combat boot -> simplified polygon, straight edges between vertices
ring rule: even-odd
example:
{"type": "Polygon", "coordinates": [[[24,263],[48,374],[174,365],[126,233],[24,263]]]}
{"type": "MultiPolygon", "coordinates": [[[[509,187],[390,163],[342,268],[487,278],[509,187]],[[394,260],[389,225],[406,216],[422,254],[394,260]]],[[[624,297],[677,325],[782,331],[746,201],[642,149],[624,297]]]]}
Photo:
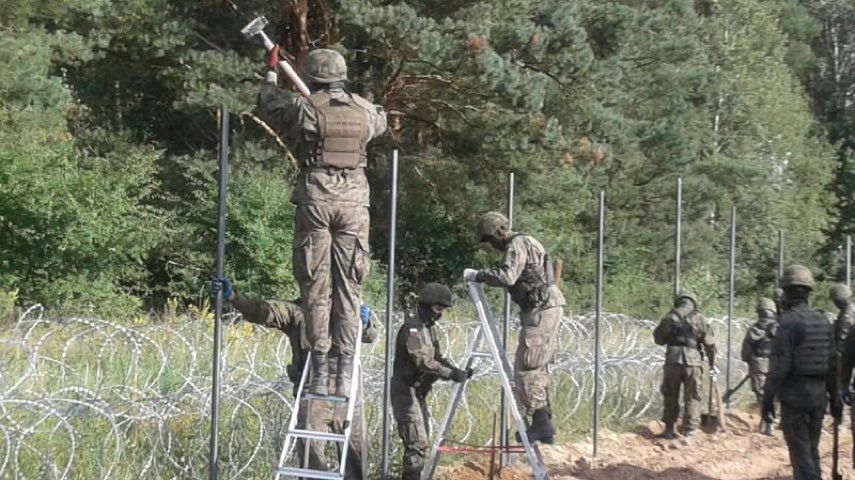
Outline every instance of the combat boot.
{"type": "Polygon", "coordinates": [[[324,354],[313,352],[311,357],[312,369],[312,382],[310,392],[316,395],[325,396],[328,394],[329,370],[327,354],[324,354]]]}
{"type": "Polygon", "coordinates": [[[337,375],[336,380],[336,394],[343,397],[348,398],[351,390],[354,365],[354,355],[341,354],[338,359],[337,375]]]}
{"type": "MultiPolygon", "coordinates": [[[[546,409],[535,410],[532,416],[532,422],[530,426],[526,431],[526,435],[530,443],[538,442],[545,444],[553,444],[556,430],[551,421],[551,413],[546,409]]],[[[517,441],[522,442],[518,431],[516,437],[517,441]]]]}
{"type": "Polygon", "coordinates": [[[774,422],[769,420],[761,420],[760,429],[760,433],[769,436],[773,436],[774,432],[774,422]]]}
{"type": "Polygon", "coordinates": [[[659,437],[668,440],[676,439],[678,436],[675,423],[665,423],[665,429],[663,433],[659,435],[659,437]]]}
{"type": "Polygon", "coordinates": [[[688,438],[691,437],[695,436],[697,433],[697,428],[695,427],[689,426],[691,427],[687,427],[683,435],[683,436],[688,438]]]}

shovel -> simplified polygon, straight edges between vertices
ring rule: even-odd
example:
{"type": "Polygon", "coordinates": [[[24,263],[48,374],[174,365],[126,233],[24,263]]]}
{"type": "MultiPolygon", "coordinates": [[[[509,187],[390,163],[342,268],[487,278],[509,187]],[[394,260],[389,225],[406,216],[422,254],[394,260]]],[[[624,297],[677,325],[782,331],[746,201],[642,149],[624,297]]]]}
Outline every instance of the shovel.
{"type": "Polygon", "coordinates": [[[717,426],[720,431],[724,430],[726,426],[726,421],[722,407],[722,402],[717,383],[717,374],[712,374],[710,377],[710,384],[708,400],[708,414],[701,414],[701,423],[703,426],[710,427],[717,426]]]}

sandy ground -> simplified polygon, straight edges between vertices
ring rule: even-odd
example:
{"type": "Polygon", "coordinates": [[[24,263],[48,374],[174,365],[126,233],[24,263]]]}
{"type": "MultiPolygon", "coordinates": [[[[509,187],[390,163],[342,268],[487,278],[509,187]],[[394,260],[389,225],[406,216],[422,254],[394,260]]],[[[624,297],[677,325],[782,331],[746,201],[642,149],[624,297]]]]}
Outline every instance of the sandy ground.
{"type": "MultiPolygon", "coordinates": [[[[601,435],[597,461],[591,461],[591,442],[557,446],[542,446],[542,453],[549,470],[550,480],[753,480],[757,479],[780,480],[793,478],[786,447],[780,431],[771,437],[756,433],[759,416],[743,413],[728,414],[728,427],[725,431],[705,432],[692,438],[663,441],[654,436],[662,430],[661,422],[654,422],[641,426],[631,433],[601,435]]],[[[437,479],[473,480],[488,478],[489,462],[474,458],[449,467],[438,469],[437,479]]],[[[847,417],[840,431],[841,451],[840,470],[845,480],[855,480],[855,472],[852,468],[852,438],[847,417]]],[[[824,478],[831,478],[832,444],[831,426],[829,422],[821,442],[824,478]]],[[[515,480],[531,478],[528,467],[524,464],[503,470],[499,478],[515,480]]]]}

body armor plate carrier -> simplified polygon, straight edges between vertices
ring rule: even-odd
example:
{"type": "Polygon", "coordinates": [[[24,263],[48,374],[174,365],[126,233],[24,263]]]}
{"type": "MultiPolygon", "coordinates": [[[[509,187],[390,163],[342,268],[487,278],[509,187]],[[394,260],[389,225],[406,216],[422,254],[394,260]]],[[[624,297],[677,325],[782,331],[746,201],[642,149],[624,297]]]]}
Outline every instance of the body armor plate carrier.
{"type": "Polygon", "coordinates": [[[365,157],[365,146],[369,136],[368,120],[362,106],[352,99],[349,103],[344,102],[331,98],[328,92],[320,91],[308,98],[317,113],[318,140],[309,143],[309,162],[312,167],[351,169],[359,167],[365,157]]]}
{"type": "Polygon", "coordinates": [[[684,318],[675,312],[672,312],[677,321],[672,325],[671,336],[668,346],[672,346],[685,347],[697,349],[698,345],[696,337],[696,332],[689,320],[694,314],[694,312],[690,313],[688,317],[684,318]]]}
{"type": "Polygon", "coordinates": [[[793,308],[790,313],[800,318],[804,327],[802,339],[798,339],[795,351],[795,375],[800,376],[808,376],[813,377],[827,375],[832,350],[831,331],[832,327],[824,317],[822,313],[817,311],[800,311],[793,308]]]}

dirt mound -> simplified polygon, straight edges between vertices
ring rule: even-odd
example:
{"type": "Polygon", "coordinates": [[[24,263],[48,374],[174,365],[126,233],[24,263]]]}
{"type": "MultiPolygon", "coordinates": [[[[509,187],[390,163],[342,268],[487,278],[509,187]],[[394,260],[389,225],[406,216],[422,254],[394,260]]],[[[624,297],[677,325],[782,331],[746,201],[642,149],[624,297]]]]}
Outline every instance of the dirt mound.
{"type": "MultiPolygon", "coordinates": [[[[757,433],[760,418],[754,414],[728,413],[728,427],[725,431],[700,433],[696,437],[665,441],[655,437],[663,429],[659,422],[642,425],[633,432],[620,434],[605,433],[601,436],[598,458],[592,462],[590,442],[559,446],[543,446],[541,451],[549,470],[550,478],[560,480],[781,480],[791,477],[792,473],[784,440],[779,430],[771,438],[757,433]]],[[[466,461],[452,466],[438,469],[437,479],[475,480],[488,478],[489,462],[466,461]]],[[[844,479],[855,480],[855,473],[852,469],[852,439],[846,419],[841,430],[841,470],[844,479]]],[[[830,478],[832,439],[829,418],[822,438],[821,451],[825,477],[830,478]]],[[[530,478],[530,471],[523,462],[511,468],[507,468],[494,478],[513,480],[530,478]]]]}

